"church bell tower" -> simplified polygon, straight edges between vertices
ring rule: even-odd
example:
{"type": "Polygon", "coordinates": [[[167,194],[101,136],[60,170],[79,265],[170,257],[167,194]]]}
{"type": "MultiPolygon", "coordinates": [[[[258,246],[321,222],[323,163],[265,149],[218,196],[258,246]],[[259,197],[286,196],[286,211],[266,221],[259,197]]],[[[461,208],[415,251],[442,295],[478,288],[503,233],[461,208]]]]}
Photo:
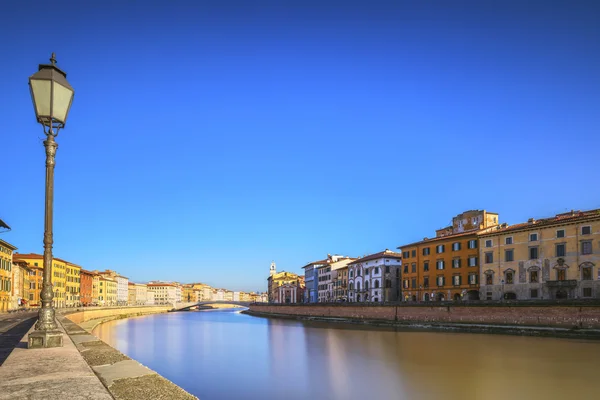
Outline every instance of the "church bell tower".
{"type": "Polygon", "coordinates": [[[270,266],[270,275],[271,277],[275,275],[276,273],[276,265],[274,261],[273,261],[270,266]]]}

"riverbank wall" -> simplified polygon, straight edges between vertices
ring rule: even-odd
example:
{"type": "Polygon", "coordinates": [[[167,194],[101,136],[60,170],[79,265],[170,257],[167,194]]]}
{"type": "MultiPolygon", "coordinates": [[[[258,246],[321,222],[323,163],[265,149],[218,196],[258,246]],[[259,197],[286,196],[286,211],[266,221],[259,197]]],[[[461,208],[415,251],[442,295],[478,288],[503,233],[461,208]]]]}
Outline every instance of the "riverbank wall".
{"type": "Polygon", "coordinates": [[[72,322],[80,326],[87,331],[91,333],[95,327],[105,322],[113,320],[168,312],[172,310],[173,306],[142,306],[138,307],[122,307],[79,309],[75,311],[69,311],[63,312],[66,318],[67,318],[72,322]]]}
{"type": "Polygon", "coordinates": [[[586,337],[600,339],[600,302],[540,303],[514,303],[496,303],[464,304],[460,303],[384,304],[327,303],[307,304],[251,304],[247,313],[258,316],[358,323],[409,328],[494,333],[522,334],[567,337],[586,337]]]}

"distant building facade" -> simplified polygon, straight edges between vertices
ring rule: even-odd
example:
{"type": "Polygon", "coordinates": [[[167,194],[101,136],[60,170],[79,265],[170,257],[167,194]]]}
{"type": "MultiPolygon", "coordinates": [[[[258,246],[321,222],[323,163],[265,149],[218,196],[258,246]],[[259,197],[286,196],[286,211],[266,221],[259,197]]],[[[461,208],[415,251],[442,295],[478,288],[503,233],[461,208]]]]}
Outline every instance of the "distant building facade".
{"type": "Polygon", "coordinates": [[[354,302],[380,302],[397,301],[400,297],[399,281],[402,264],[402,254],[387,250],[380,252],[365,256],[355,260],[348,264],[348,293],[349,301],[354,302]]]}
{"type": "Polygon", "coordinates": [[[531,218],[528,222],[502,227],[480,236],[479,241],[480,252],[478,256],[482,259],[480,297],[487,300],[502,300],[583,299],[600,298],[600,209],[587,211],[573,211],[538,220],[531,218]]]}

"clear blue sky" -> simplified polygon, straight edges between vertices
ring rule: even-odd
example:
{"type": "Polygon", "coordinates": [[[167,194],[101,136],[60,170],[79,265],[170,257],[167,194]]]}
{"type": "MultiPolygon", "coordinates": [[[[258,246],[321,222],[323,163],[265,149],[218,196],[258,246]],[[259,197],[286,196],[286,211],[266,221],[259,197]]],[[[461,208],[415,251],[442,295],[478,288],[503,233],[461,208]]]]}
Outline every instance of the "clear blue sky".
{"type": "Polygon", "coordinates": [[[502,222],[515,223],[568,210],[600,207],[600,170],[598,162],[600,112],[600,2],[580,1],[238,1],[124,1],[22,1],[3,5],[0,35],[2,46],[2,148],[3,194],[0,198],[0,217],[14,229],[0,237],[18,246],[21,252],[42,252],[43,222],[44,156],[41,128],[36,124],[26,80],[54,51],[76,93],[67,126],[58,137],[55,207],[55,255],[91,269],[114,268],[136,281],[156,279],[203,282],[238,290],[265,290],[271,259],[283,270],[301,272],[301,265],[331,253],[359,256],[427,237],[461,211],[478,208],[500,213],[502,222]]]}

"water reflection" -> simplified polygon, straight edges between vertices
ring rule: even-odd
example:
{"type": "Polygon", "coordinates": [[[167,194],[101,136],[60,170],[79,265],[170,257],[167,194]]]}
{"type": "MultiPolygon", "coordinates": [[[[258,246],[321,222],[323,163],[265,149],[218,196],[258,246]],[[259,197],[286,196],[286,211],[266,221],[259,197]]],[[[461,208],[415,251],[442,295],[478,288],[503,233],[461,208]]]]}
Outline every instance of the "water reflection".
{"type": "Polygon", "coordinates": [[[164,314],[110,322],[97,328],[94,333],[101,338],[204,400],[241,398],[248,399],[399,399],[533,399],[596,398],[600,389],[600,380],[596,379],[600,356],[600,343],[573,340],[504,336],[365,329],[361,326],[263,319],[232,312],[219,311],[164,314]]]}

